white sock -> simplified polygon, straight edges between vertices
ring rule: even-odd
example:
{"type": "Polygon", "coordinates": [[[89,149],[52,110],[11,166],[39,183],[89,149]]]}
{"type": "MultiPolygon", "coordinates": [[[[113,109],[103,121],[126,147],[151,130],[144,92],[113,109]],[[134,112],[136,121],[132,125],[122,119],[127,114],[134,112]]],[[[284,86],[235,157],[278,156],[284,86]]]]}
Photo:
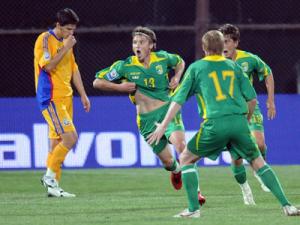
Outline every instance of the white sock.
{"type": "Polygon", "coordinates": [[[47,168],[46,175],[47,176],[53,178],[55,178],[55,174],[56,176],[55,172],[54,172],[49,168],[47,168]]]}

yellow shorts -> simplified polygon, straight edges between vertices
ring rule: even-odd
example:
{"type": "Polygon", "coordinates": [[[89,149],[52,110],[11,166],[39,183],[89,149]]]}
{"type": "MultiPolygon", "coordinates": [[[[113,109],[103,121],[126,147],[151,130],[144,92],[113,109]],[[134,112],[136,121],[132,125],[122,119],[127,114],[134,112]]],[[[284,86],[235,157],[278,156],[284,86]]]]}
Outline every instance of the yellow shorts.
{"type": "Polygon", "coordinates": [[[51,101],[49,105],[46,109],[42,111],[42,113],[45,119],[49,126],[49,133],[48,135],[50,139],[59,139],[61,134],[68,132],[76,131],[75,127],[73,123],[73,104],[72,97],[67,97],[65,98],[51,101]]]}

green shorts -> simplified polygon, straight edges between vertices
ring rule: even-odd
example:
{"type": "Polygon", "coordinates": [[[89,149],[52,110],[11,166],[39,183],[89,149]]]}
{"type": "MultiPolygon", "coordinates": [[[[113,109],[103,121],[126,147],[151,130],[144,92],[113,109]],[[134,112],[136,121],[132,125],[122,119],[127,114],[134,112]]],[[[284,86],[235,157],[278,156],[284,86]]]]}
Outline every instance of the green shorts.
{"type": "Polygon", "coordinates": [[[261,112],[260,111],[259,107],[256,105],[254,112],[251,118],[249,126],[251,131],[262,131],[262,132],[264,131],[263,120],[263,116],[261,112]]]}
{"type": "Polygon", "coordinates": [[[228,149],[235,158],[241,157],[245,159],[250,162],[260,156],[260,153],[253,137],[251,134],[246,117],[243,115],[231,115],[220,118],[212,119],[208,119],[204,121],[201,125],[200,129],[188,143],[188,148],[192,153],[201,157],[207,157],[214,160],[219,156],[221,152],[227,150],[226,146],[231,145],[233,148],[228,149]]]}
{"type": "MultiPolygon", "coordinates": [[[[155,122],[161,123],[164,118],[167,112],[169,107],[169,103],[167,103],[159,108],[148,113],[145,113],[137,115],[137,124],[140,132],[146,141],[147,140],[147,136],[154,131],[155,131],[156,127],[155,122]]],[[[168,140],[171,134],[175,131],[184,131],[184,127],[181,116],[181,112],[178,112],[174,119],[170,122],[166,130],[165,134],[157,145],[154,144],[151,146],[155,154],[158,154],[164,149],[168,142],[168,140]]]]}

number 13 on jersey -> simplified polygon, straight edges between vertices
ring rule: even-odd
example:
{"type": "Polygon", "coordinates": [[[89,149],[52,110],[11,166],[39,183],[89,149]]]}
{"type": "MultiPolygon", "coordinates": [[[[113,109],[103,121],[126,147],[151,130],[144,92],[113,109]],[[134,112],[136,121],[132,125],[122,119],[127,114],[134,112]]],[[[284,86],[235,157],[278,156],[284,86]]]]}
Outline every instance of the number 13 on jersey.
{"type": "MultiPolygon", "coordinates": [[[[225,94],[224,94],[224,90],[222,90],[220,82],[216,71],[210,72],[208,76],[213,80],[213,82],[216,92],[216,101],[221,101],[226,99],[227,98],[225,94]]],[[[234,82],[235,76],[234,71],[230,71],[230,70],[228,71],[222,71],[222,78],[221,83],[222,82],[229,78],[230,80],[229,86],[225,91],[228,92],[231,97],[233,97],[234,89],[234,82]],[[229,91],[228,89],[229,88],[229,91]]]]}

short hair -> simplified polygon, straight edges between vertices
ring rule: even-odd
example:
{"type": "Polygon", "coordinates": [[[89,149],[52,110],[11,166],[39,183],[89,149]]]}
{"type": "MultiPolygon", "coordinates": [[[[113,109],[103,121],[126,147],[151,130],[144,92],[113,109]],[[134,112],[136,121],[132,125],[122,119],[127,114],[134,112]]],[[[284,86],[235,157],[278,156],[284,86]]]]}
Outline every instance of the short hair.
{"type": "Polygon", "coordinates": [[[79,18],[77,14],[71,9],[70,8],[66,8],[57,12],[56,17],[57,22],[62,26],[64,26],[68,24],[77,25],[79,22],[79,18]]]}
{"type": "Polygon", "coordinates": [[[240,39],[240,32],[238,27],[231,24],[226,24],[222,26],[219,29],[219,31],[223,33],[224,37],[226,35],[230,36],[230,38],[234,41],[239,41],[240,39]]]}
{"type": "Polygon", "coordinates": [[[150,39],[154,45],[154,50],[156,47],[157,40],[155,32],[151,29],[147,27],[139,26],[137,26],[137,28],[136,26],[132,32],[132,37],[136,36],[137,35],[144,35],[150,39]]]}
{"type": "Polygon", "coordinates": [[[216,30],[211,30],[204,34],[202,38],[202,42],[204,50],[208,52],[217,54],[221,55],[223,51],[224,47],[224,37],[222,33],[220,31],[216,30]]]}

